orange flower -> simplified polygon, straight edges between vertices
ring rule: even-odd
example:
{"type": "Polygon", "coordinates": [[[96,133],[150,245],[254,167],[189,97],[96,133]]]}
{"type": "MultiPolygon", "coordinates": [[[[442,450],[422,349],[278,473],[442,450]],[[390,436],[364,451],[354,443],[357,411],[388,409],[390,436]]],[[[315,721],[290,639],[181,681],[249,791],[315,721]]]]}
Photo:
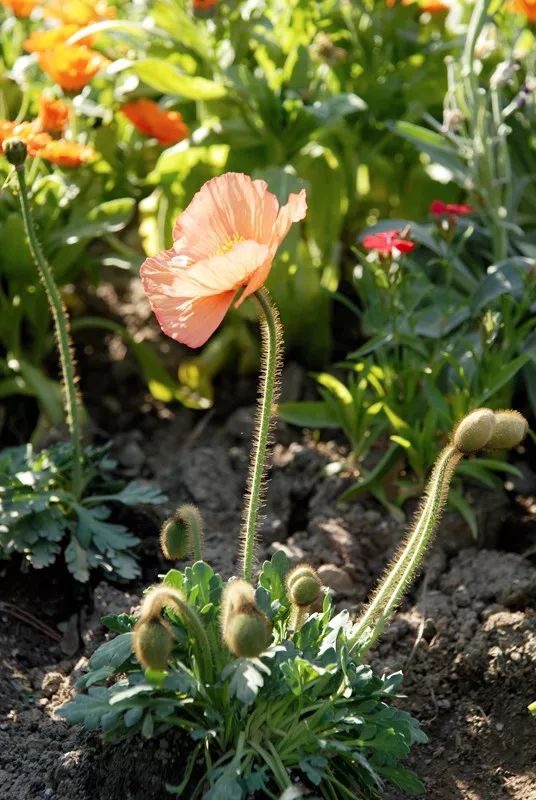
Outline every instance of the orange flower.
{"type": "Polygon", "coordinates": [[[55,100],[42,94],[39,100],[39,111],[38,118],[41,129],[45,131],[58,132],[62,133],[68,122],[70,108],[67,103],[59,99],[55,100]]]}
{"type": "Polygon", "coordinates": [[[17,17],[29,17],[35,8],[41,4],[41,0],[0,0],[0,4],[11,10],[17,17]]]}
{"type": "Polygon", "coordinates": [[[38,57],[39,65],[52,79],[64,89],[70,91],[78,91],[91,81],[96,74],[111,62],[98,52],[85,46],[75,45],[71,46],[62,44],[53,49],[40,53],[38,57]]]}
{"type": "Polygon", "coordinates": [[[8,120],[0,120],[0,149],[6,139],[13,138],[21,139],[27,145],[28,153],[32,157],[37,155],[49,142],[53,141],[48,134],[40,131],[35,121],[31,122],[16,123],[8,120]]]}
{"type": "Polygon", "coordinates": [[[218,0],[193,0],[193,6],[194,10],[199,11],[204,11],[211,10],[218,5],[218,0]]]}
{"type": "MultiPolygon", "coordinates": [[[[437,0],[418,0],[421,11],[431,13],[431,14],[450,10],[448,3],[437,0]]],[[[417,0],[386,0],[388,6],[393,8],[399,1],[401,5],[406,6],[414,4],[417,0]]]]}
{"type": "Polygon", "coordinates": [[[60,166],[65,167],[78,166],[87,162],[95,156],[95,151],[91,146],[79,144],[80,143],[64,140],[50,140],[39,152],[40,157],[60,166]]]}
{"type": "Polygon", "coordinates": [[[292,224],[304,218],[307,209],[305,191],[289,196],[287,205],[280,207],[276,196],[269,191],[266,182],[238,173],[227,173],[206,183],[178,219],[173,230],[174,247],[147,259],[141,267],[141,279],[150,303],[164,333],[190,347],[198,347],[205,343],[221,322],[240,288],[244,288],[236,306],[263,285],[269,274],[276,251],[286,236],[292,224]]]}
{"type": "Polygon", "coordinates": [[[116,14],[114,8],[107,5],[106,0],[97,0],[97,2],[89,2],[89,0],[48,0],[45,4],[44,13],[46,17],[58,20],[66,24],[73,24],[80,28],[95,22],[102,20],[115,18],[116,14]]]}
{"type": "Polygon", "coordinates": [[[190,132],[180,112],[161,110],[155,102],[146,98],[137,100],[122,106],[121,110],[137,129],[143,134],[156,138],[160,144],[167,146],[174,144],[188,137],[190,132]]]}
{"type": "Polygon", "coordinates": [[[526,16],[529,21],[536,23],[536,0],[513,0],[512,5],[512,9],[517,12],[522,13],[526,16]]]}
{"type": "MultiPolygon", "coordinates": [[[[79,30],[78,26],[71,24],[47,30],[34,31],[23,43],[24,49],[28,52],[43,52],[54,48],[58,45],[63,44],[75,33],[79,30]]],[[[78,46],[82,44],[91,45],[91,37],[87,37],[77,42],[78,46]]]]}
{"type": "Polygon", "coordinates": [[[421,5],[423,11],[431,14],[444,12],[445,11],[449,11],[449,5],[443,2],[423,2],[421,5]]]}

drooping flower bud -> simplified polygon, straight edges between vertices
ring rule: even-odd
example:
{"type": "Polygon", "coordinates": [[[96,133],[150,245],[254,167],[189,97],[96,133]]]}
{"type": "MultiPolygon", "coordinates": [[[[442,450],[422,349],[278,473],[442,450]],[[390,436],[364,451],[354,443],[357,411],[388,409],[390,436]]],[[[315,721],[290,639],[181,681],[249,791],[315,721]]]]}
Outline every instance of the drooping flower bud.
{"type": "Polygon", "coordinates": [[[165,558],[169,560],[174,560],[182,558],[186,556],[190,549],[190,539],[188,527],[182,519],[173,517],[163,523],[160,534],[160,544],[162,552],[165,558]]]}
{"type": "Polygon", "coordinates": [[[256,657],[266,649],[270,642],[271,626],[266,616],[255,607],[250,607],[238,613],[232,614],[228,617],[227,623],[224,633],[225,644],[234,655],[242,657],[256,657]]]}
{"type": "Polygon", "coordinates": [[[493,433],[486,445],[486,449],[497,450],[503,450],[513,448],[520,444],[527,432],[528,428],[528,423],[521,413],[514,410],[502,410],[494,412],[495,424],[493,433]]]}
{"type": "Polygon", "coordinates": [[[204,540],[202,519],[197,506],[186,504],[179,507],[175,512],[172,517],[164,522],[160,535],[160,545],[165,558],[171,560],[182,558],[192,551],[196,560],[201,560],[203,556],[203,546],[204,540]]]}
{"type": "Polygon", "coordinates": [[[168,625],[161,618],[142,619],[135,626],[133,642],[135,654],[141,664],[146,668],[157,670],[166,670],[173,646],[173,637],[168,625]]]}
{"type": "Polygon", "coordinates": [[[4,141],[2,146],[5,156],[9,163],[15,166],[20,166],[24,164],[27,156],[27,145],[23,140],[16,138],[9,138],[4,141]]]}
{"type": "Polygon", "coordinates": [[[271,624],[267,617],[256,605],[254,588],[244,580],[232,580],[226,586],[222,600],[222,614],[221,619],[222,637],[225,644],[234,655],[242,657],[256,657],[267,648],[271,639],[271,624]]]}
{"type": "Polygon", "coordinates": [[[308,607],[317,601],[320,595],[322,588],[322,583],[315,570],[309,565],[303,564],[296,567],[288,574],[286,582],[288,595],[292,604],[301,607],[308,607]]]}
{"type": "Polygon", "coordinates": [[[479,408],[468,413],[458,424],[453,431],[452,440],[454,445],[460,453],[468,454],[476,452],[487,446],[495,427],[495,415],[490,409],[484,408],[479,408]]]}

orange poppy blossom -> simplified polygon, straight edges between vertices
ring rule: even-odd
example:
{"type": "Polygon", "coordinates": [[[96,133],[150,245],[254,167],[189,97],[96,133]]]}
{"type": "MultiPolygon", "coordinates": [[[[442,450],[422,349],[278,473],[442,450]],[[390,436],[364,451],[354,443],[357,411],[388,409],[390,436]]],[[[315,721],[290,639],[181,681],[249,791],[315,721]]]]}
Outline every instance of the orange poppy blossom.
{"type": "Polygon", "coordinates": [[[525,15],[529,21],[536,23],[536,0],[513,0],[512,5],[512,9],[516,11],[525,15]]]}
{"type": "Polygon", "coordinates": [[[70,111],[69,105],[62,100],[50,98],[45,95],[41,95],[39,99],[39,106],[38,121],[41,129],[45,131],[62,133],[67,125],[70,111]]]}
{"type": "Polygon", "coordinates": [[[280,207],[278,200],[268,189],[267,183],[240,173],[227,173],[206,182],[176,222],[173,231],[173,247],[146,259],[141,268],[141,278],[146,295],[164,333],[172,338],[193,348],[204,344],[220,324],[240,289],[244,288],[235,306],[262,286],[269,275],[276,252],[288,233],[292,224],[304,218],[307,210],[305,190],[289,195],[287,204],[280,207]]]}
{"type": "Polygon", "coordinates": [[[38,62],[42,70],[51,77],[53,81],[67,91],[78,91],[90,82],[96,74],[110,64],[111,62],[98,52],[83,45],[68,45],[62,44],[55,48],[38,54],[38,62]]]}
{"type": "MultiPolygon", "coordinates": [[[[23,46],[27,52],[35,52],[40,53],[52,49],[61,44],[65,44],[68,39],[79,30],[78,26],[73,24],[69,24],[46,30],[40,30],[32,32],[30,36],[24,41],[23,46]]],[[[92,37],[85,37],[77,43],[79,45],[84,44],[89,46],[92,41],[92,37]]]]}
{"type": "Polygon", "coordinates": [[[44,14],[46,17],[58,20],[65,24],[72,24],[80,28],[99,21],[108,19],[112,19],[116,17],[115,9],[107,4],[104,0],[97,0],[97,2],[89,2],[89,0],[47,0],[44,6],[44,14]]]}
{"type": "Polygon", "coordinates": [[[190,133],[189,129],[184,121],[181,113],[177,111],[168,111],[160,109],[157,103],[146,98],[142,98],[126,104],[121,107],[121,111],[125,115],[138,131],[146,135],[157,139],[160,144],[167,146],[177,143],[188,137],[190,133]]]}
{"type": "Polygon", "coordinates": [[[35,8],[41,4],[41,0],[0,0],[0,4],[9,9],[17,16],[23,18],[29,17],[35,8]]]}
{"type": "Polygon", "coordinates": [[[38,153],[41,158],[62,167],[68,167],[79,166],[93,159],[95,155],[94,149],[90,146],[71,141],[63,140],[53,140],[51,139],[38,153]]]}

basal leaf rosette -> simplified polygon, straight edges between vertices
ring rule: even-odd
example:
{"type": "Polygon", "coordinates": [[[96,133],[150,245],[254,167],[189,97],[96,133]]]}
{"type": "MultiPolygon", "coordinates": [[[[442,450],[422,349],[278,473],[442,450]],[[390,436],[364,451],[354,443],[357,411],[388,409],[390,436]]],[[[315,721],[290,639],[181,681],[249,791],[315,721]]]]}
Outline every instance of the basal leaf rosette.
{"type": "Polygon", "coordinates": [[[321,610],[307,615],[299,630],[291,629],[292,603],[287,594],[288,561],[283,553],[277,553],[262,569],[251,595],[244,581],[235,581],[233,603],[255,605],[255,614],[270,621],[271,636],[267,647],[255,657],[236,657],[226,645],[221,632],[222,615],[229,615],[229,585],[202,560],[181,571],[173,569],[162,580],[160,592],[178,593],[198,616],[209,643],[215,668],[215,681],[204,682],[202,658],[181,613],[166,605],[160,623],[173,639],[166,669],[142,669],[133,649],[133,633],[138,617],[124,614],[103,620],[117,635],[98,649],[91,658],[88,673],[78,682],[82,692],[59,712],[67,720],[100,730],[108,741],[135,735],[150,738],[165,735],[177,727],[188,736],[180,759],[183,782],[174,788],[178,796],[193,798],[270,798],[279,796],[297,781],[325,800],[380,797],[385,781],[410,794],[422,793],[422,783],[402,764],[413,744],[427,739],[412,716],[390,705],[401,683],[401,673],[378,678],[368,666],[359,663],[349,654],[356,627],[347,611],[335,615],[329,594],[325,596],[321,610]],[[207,761],[198,758],[202,751],[211,754],[207,761]]]}

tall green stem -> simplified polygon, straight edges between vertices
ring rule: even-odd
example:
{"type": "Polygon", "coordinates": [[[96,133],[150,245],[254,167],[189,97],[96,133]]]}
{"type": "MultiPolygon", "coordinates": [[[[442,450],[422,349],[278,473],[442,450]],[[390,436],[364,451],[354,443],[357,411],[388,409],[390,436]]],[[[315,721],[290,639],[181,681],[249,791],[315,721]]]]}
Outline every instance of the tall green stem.
{"type": "Polygon", "coordinates": [[[37,267],[39,275],[45,289],[52,314],[60,358],[67,423],[70,435],[72,451],[72,491],[76,498],[80,497],[82,489],[82,471],[80,409],[76,385],[77,380],[67,312],[56,284],[51,269],[44,256],[35,230],[25,177],[24,164],[15,166],[18,183],[22,216],[31,252],[37,267]]]}
{"type": "Polygon", "coordinates": [[[427,548],[439,520],[447,498],[448,489],[453,472],[463,455],[455,446],[449,445],[441,453],[436,463],[426,490],[426,498],[415,524],[409,531],[391,566],[377,588],[370,603],[357,622],[357,629],[353,639],[355,646],[360,645],[360,654],[368,650],[381,634],[385,626],[398,606],[405,592],[418,571],[427,548]],[[362,639],[368,628],[370,632],[363,645],[362,639]]]}
{"type": "Polygon", "coordinates": [[[266,466],[266,455],[272,419],[273,407],[277,400],[279,388],[279,379],[282,357],[282,332],[278,312],[267,290],[261,287],[254,295],[259,311],[262,341],[261,360],[261,383],[257,411],[253,448],[250,463],[248,485],[242,530],[243,554],[243,578],[250,582],[253,575],[255,541],[258,522],[258,511],[263,499],[264,478],[266,466]]]}

